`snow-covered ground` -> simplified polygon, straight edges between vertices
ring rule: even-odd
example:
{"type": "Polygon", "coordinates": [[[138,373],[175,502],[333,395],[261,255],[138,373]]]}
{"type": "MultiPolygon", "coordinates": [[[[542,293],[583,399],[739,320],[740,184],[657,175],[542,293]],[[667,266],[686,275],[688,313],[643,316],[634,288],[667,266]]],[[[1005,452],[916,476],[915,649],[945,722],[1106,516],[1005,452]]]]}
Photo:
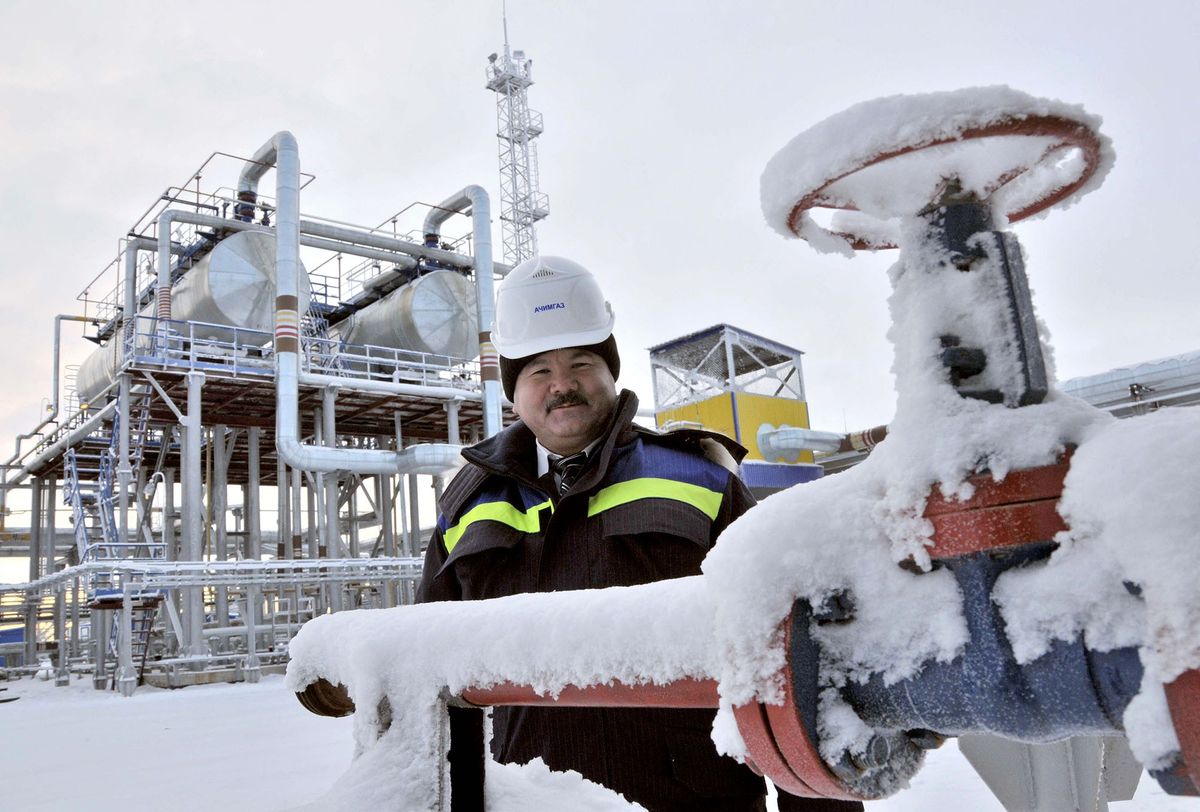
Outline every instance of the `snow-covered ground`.
{"type": "MultiPolygon", "coordinates": [[[[217,808],[268,810],[295,809],[324,794],[350,764],[353,742],[350,720],[321,718],[304,711],[278,676],[269,676],[258,684],[199,686],[172,691],[142,687],[132,698],[92,690],[90,681],[77,681],[67,688],[54,688],[53,683],[27,679],[0,683],[4,697],[21,696],[20,701],[0,705],[0,809],[18,811],[85,809],[100,812],[145,808],[206,811],[217,808]]],[[[958,752],[954,742],[933,753],[911,788],[890,799],[865,805],[872,812],[911,812],[937,810],[995,811],[1002,809],[958,752]]],[[[1112,808],[1154,812],[1195,812],[1200,806],[1195,800],[1167,797],[1153,780],[1144,775],[1134,799],[1112,808]]]]}

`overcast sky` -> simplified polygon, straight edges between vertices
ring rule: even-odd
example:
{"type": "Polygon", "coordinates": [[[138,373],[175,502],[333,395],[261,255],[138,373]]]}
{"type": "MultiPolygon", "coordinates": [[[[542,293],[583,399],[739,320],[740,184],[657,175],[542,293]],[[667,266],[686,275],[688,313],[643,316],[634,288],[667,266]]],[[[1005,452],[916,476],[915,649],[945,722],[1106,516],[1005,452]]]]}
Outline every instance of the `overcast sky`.
{"type": "MultiPolygon", "coordinates": [[[[1036,307],[1051,330],[1060,379],[1200,348],[1200,275],[1194,247],[1200,16],[1196,3],[668,2],[509,0],[510,41],[535,59],[531,106],[545,115],[539,167],[553,213],[538,229],[542,251],[574,257],[598,274],[616,310],[625,384],[651,401],[646,347],[716,323],[731,323],[803,350],[813,426],[837,431],[887,422],[893,411],[885,270],[895,254],[826,257],[770,231],[758,210],[758,179],[768,159],[798,132],[852,104],[875,97],[1000,83],[1074,103],[1102,116],[1118,160],[1105,185],[1071,208],[1015,228],[1026,249],[1036,307]]],[[[502,47],[500,1],[454,0],[382,2],[1,2],[0,10],[0,328],[8,347],[0,356],[0,437],[30,429],[49,391],[53,315],[79,312],[74,297],[117,252],[118,240],[166,186],[183,181],[214,149],[246,156],[281,128],[298,136],[304,169],[319,176],[301,199],[305,213],[372,225],[412,201],[437,202],[471,182],[487,187],[499,207],[494,96],[483,87],[488,54],[502,47]]],[[[72,330],[63,352],[77,363],[90,347],[72,330]]],[[[234,174],[205,182],[232,185],[234,174]]]]}

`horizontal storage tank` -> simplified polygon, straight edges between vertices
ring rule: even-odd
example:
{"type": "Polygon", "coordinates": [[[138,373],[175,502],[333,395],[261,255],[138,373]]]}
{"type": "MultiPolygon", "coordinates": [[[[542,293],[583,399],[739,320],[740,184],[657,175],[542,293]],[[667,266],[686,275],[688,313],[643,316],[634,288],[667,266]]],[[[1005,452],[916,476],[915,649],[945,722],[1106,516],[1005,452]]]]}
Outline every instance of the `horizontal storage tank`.
{"type": "Polygon", "coordinates": [[[474,286],[467,277],[455,271],[435,270],[399,288],[338,324],[335,329],[347,344],[377,346],[468,359],[478,356],[478,334],[474,286]]]}
{"type": "MultiPolygon", "coordinates": [[[[267,233],[247,231],[237,233],[223,240],[180,279],[172,288],[172,319],[265,332],[261,339],[238,332],[237,339],[241,344],[255,343],[262,345],[268,343],[273,333],[276,289],[275,260],[276,236],[267,233]]],[[[215,326],[193,327],[195,337],[223,341],[234,341],[234,331],[215,326]]],[[[304,314],[310,306],[311,292],[307,273],[301,263],[299,278],[299,313],[304,314]]]]}
{"type": "MultiPolygon", "coordinates": [[[[275,259],[275,235],[248,231],[237,233],[221,241],[172,287],[172,320],[201,323],[192,326],[190,335],[207,341],[236,342],[245,347],[266,345],[271,340],[274,326],[274,308],[276,292],[275,259]],[[243,331],[261,331],[261,335],[243,331]]],[[[77,374],[76,389],[81,401],[89,403],[114,381],[120,360],[119,341],[111,340],[90,355],[81,365],[77,374]]],[[[299,279],[299,310],[306,313],[311,300],[311,290],[307,273],[301,264],[299,279]]],[[[138,335],[139,353],[148,352],[149,336],[138,335]]],[[[152,302],[140,312],[142,316],[153,316],[154,306],[152,302]]],[[[144,331],[147,323],[140,321],[137,329],[144,331]]]]}

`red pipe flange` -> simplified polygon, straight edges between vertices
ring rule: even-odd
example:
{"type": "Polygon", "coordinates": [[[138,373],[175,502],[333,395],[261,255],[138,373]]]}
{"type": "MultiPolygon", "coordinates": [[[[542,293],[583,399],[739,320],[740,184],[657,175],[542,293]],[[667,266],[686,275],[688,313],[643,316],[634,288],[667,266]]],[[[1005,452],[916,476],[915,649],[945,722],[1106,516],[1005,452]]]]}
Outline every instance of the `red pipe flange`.
{"type": "MultiPolygon", "coordinates": [[[[793,673],[789,659],[778,674],[784,691],[783,703],[779,705],[752,703],[737,707],[734,711],[739,730],[755,765],[774,783],[795,795],[850,800],[865,800],[870,798],[854,791],[830,771],[817,749],[815,731],[808,731],[793,689],[793,673]]],[[[792,622],[784,623],[784,651],[791,651],[792,622]]]]}
{"type": "Polygon", "coordinates": [[[1164,686],[1171,718],[1180,744],[1182,761],[1193,786],[1193,795],[1200,795],[1200,669],[1194,669],[1184,673],[1168,684],[1164,686]]]}
{"type": "Polygon", "coordinates": [[[1069,466],[1070,451],[1057,464],[1010,472],[1002,481],[996,482],[988,472],[967,479],[976,491],[970,500],[960,501],[945,497],[936,486],[932,489],[923,514],[934,526],[930,553],[933,558],[950,558],[980,552],[995,551],[1039,541],[1048,541],[1067,527],[1056,509],[1069,466]]]}

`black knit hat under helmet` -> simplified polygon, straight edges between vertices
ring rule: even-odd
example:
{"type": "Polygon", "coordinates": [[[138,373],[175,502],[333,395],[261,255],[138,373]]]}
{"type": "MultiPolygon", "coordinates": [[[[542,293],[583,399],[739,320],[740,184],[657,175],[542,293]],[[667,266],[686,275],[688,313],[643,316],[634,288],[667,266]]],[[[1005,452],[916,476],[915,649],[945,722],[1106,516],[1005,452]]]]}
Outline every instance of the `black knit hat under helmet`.
{"type": "MultiPolygon", "coordinates": [[[[522,369],[541,353],[520,358],[514,359],[506,358],[502,354],[499,358],[503,393],[512,402],[516,381],[522,369]]],[[[600,343],[579,348],[596,354],[604,360],[614,380],[619,377],[620,367],[620,360],[615,337],[611,335],[600,343]]]]}

